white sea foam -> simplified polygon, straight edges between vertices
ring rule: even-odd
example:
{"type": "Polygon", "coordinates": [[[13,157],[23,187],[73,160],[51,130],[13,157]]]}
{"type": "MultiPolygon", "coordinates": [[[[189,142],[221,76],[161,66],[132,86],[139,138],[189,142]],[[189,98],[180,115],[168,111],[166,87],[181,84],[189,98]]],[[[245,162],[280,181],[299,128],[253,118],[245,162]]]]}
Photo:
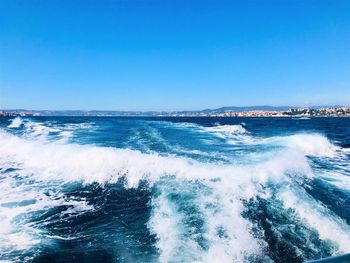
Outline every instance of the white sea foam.
{"type": "Polygon", "coordinates": [[[47,138],[47,136],[51,133],[56,133],[60,132],[60,129],[46,125],[43,123],[31,121],[30,120],[24,123],[24,125],[26,130],[26,134],[31,137],[36,137],[47,138]]]}
{"type": "Polygon", "coordinates": [[[77,131],[85,129],[93,130],[96,128],[93,123],[73,123],[61,124],[53,122],[47,121],[43,122],[31,120],[31,119],[16,117],[8,126],[8,128],[23,128],[23,133],[24,137],[31,139],[42,140],[42,141],[59,140],[62,142],[67,142],[69,138],[73,137],[74,133],[77,131]]]}
{"type": "Polygon", "coordinates": [[[19,128],[22,124],[23,122],[21,118],[19,117],[17,117],[13,119],[12,118],[11,122],[8,126],[8,128],[19,128]]]}
{"type": "Polygon", "coordinates": [[[210,127],[206,127],[202,126],[197,130],[211,134],[219,138],[225,139],[228,143],[234,144],[241,143],[250,143],[253,139],[249,134],[249,133],[242,125],[238,124],[236,125],[219,125],[210,127]]]}
{"type": "Polygon", "coordinates": [[[307,155],[318,156],[323,156],[334,157],[335,153],[338,149],[335,145],[330,142],[326,137],[320,134],[314,133],[302,133],[284,136],[277,136],[266,138],[252,137],[249,133],[244,127],[245,125],[244,123],[235,125],[218,125],[210,127],[201,126],[196,124],[188,123],[177,123],[176,126],[190,128],[194,130],[207,132],[215,135],[222,138],[230,139],[234,138],[235,140],[232,142],[235,144],[240,140],[247,144],[280,144],[290,148],[292,148],[302,152],[307,155]]]}
{"type": "Polygon", "coordinates": [[[305,173],[308,167],[306,160],[302,155],[298,155],[297,152],[290,151],[282,153],[273,161],[246,167],[242,166],[220,166],[202,163],[192,160],[170,156],[166,157],[155,154],[142,154],[141,152],[132,150],[71,144],[61,144],[35,141],[18,137],[4,132],[0,132],[0,140],[2,144],[0,151],[0,157],[9,161],[15,161],[22,164],[25,170],[33,171],[36,177],[41,180],[83,181],[87,183],[96,182],[102,183],[109,182],[115,182],[120,176],[126,176],[130,186],[136,186],[141,179],[150,179],[150,181],[156,181],[161,177],[167,175],[175,175],[179,177],[192,180],[199,179],[207,179],[220,178],[229,175],[235,177],[235,180],[241,180],[240,178],[259,180],[265,180],[265,178],[275,178],[284,172],[290,170],[296,170],[305,173]],[[293,154],[293,160],[289,157],[293,154]]]}
{"type": "Polygon", "coordinates": [[[207,131],[217,133],[226,135],[239,134],[243,134],[247,133],[247,131],[242,125],[238,124],[239,125],[221,125],[210,127],[202,128],[205,129],[207,131]]]}
{"type": "Polygon", "coordinates": [[[320,238],[324,240],[330,240],[338,246],[338,251],[334,251],[338,254],[347,253],[350,251],[350,226],[343,220],[334,214],[309,196],[304,193],[300,191],[296,192],[291,190],[287,190],[279,194],[280,198],[283,202],[285,207],[294,209],[303,220],[310,226],[318,232],[320,238]]]}
{"type": "MultiPolygon", "coordinates": [[[[13,251],[28,249],[40,243],[43,235],[42,230],[35,227],[28,223],[26,214],[30,214],[36,212],[43,211],[53,207],[62,206],[69,207],[64,213],[68,214],[81,213],[93,209],[93,207],[87,204],[85,200],[75,200],[70,198],[66,198],[55,189],[60,186],[51,182],[47,183],[39,181],[34,177],[30,178],[33,174],[34,170],[28,169],[23,164],[18,162],[10,156],[0,154],[0,185],[1,189],[0,208],[0,254],[4,255],[13,251]],[[19,175],[23,180],[18,180],[19,175]]],[[[0,139],[2,150],[7,147],[0,139]]]]}
{"type": "Polygon", "coordinates": [[[62,139],[67,139],[73,136],[73,131],[61,131],[59,134],[60,137],[62,137],[62,139]]]}
{"type": "MultiPolygon", "coordinates": [[[[6,177],[3,177],[0,181],[2,194],[0,200],[0,222],[1,226],[0,231],[0,254],[4,251],[20,250],[24,250],[33,246],[41,242],[41,230],[37,229],[26,222],[26,217],[20,216],[22,215],[44,210],[54,207],[61,206],[66,206],[70,208],[65,213],[70,214],[79,213],[93,209],[93,207],[89,205],[83,200],[74,200],[65,198],[62,194],[56,193],[47,194],[46,192],[49,191],[52,186],[48,186],[41,182],[32,181],[27,184],[22,184],[18,182],[16,178],[19,171],[12,172],[8,172],[6,177]]],[[[1,164],[1,168],[5,165],[1,164]]],[[[25,172],[29,173],[32,171],[27,171],[25,172]]]]}
{"type": "Polygon", "coordinates": [[[178,184],[168,183],[164,184],[158,188],[162,193],[152,200],[153,211],[149,226],[152,231],[157,234],[158,240],[157,246],[161,253],[160,262],[168,262],[175,258],[179,261],[202,262],[232,262],[232,260],[239,262],[245,262],[248,255],[260,255],[262,252],[262,243],[250,234],[251,224],[241,216],[243,210],[243,206],[238,197],[240,193],[239,189],[233,189],[227,182],[211,181],[205,185],[199,186],[196,184],[186,184],[185,188],[181,182],[176,183],[178,184]],[[168,197],[172,193],[181,196],[191,196],[191,200],[184,203],[180,204],[168,197]],[[203,226],[197,230],[198,225],[190,225],[186,219],[190,216],[203,221],[203,226]],[[192,211],[191,215],[184,214],[185,209],[178,206],[189,206],[196,207],[197,211],[192,211]],[[200,243],[205,243],[203,248],[200,243]]]}
{"type": "Polygon", "coordinates": [[[198,202],[206,220],[206,230],[205,237],[207,238],[209,245],[209,249],[203,255],[203,262],[231,262],[233,261],[242,262],[246,261],[246,257],[250,255],[258,255],[262,254],[263,245],[260,241],[253,237],[250,231],[252,227],[251,223],[240,215],[244,209],[240,199],[247,193],[242,193],[242,189],[232,189],[227,180],[222,182],[212,182],[209,184],[212,190],[212,193],[201,197],[198,202]]]}
{"type": "Polygon", "coordinates": [[[335,172],[327,172],[320,177],[325,180],[329,183],[341,189],[344,189],[350,191],[350,176],[335,172]]]}
{"type": "MultiPolygon", "coordinates": [[[[149,223],[150,230],[157,235],[158,241],[157,245],[161,253],[161,261],[166,262],[182,253],[188,258],[202,262],[212,262],[218,259],[220,262],[245,261],[247,256],[262,253],[264,244],[250,233],[251,224],[241,216],[243,209],[241,200],[248,200],[258,194],[261,188],[269,183],[288,183],[296,177],[312,177],[313,174],[305,155],[322,156],[333,156],[336,152],[335,147],[323,135],[313,134],[301,134],[260,140],[262,144],[279,144],[282,148],[277,150],[275,156],[262,162],[248,165],[221,165],[201,162],[174,156],[161,156],[155,153],[145,154],[138,151],[114,148],[51,142],[39,140],[35,137],[19,137],[0,130],[0,153],[1,167],[13,168],[14,164],[21,170],[15,171],[17,175],[41,184],[79,181],[86,184],[96,182],[103,184],[116,181],[123,175],[127,180],[127,187],[136,187],[143,178],[153,185],[169,176],[175,176],[176,180],[190,182],[200,181],[209,189],[207,194],[198,195],[194,201],[204,219],[204,228],[203,237],[209,244],[205,250],[194,240],[194,236],[187,237],[188,230],[183,224],[184,216],[163,192],[152,201],[152,217],[149,223]]],[[[16,243],[14,236],[25,233],[28,238],[18,236],[18,248],[35,245],[38,240],[34,229],[14,229],[14,219],[21,214],[63,204],[68,201],[63,198],[50,198],[36,187],[16,186],[5,180],[0,182],[2,188],[7,197],[1,198],[1,204],[16,203],[25,200],[38,200],[34,203],[17,207],[0,206],[0,221],[3,226],[5,239],[1,242],[6,245],[16,243]]],[[[327,220],[321,222],[317,215],[313,217],[307,214],[308,209],[313,210],[309,200],[305,200],[306,206],[297,207],[296,202],[287,193],[280,196],[287,207],[296,207],[298,213],[326,239],[331,238],[330,233],[322,229],[324,223],[333,228],[334,222],[327,213],[327,220]]],[[[92,209],[83,201],[70,200],[71,209],[67,214],[92,209]]],[[[342,250],[348,249],[346,236],[350,231],[343,227],[344,233],[337,235],[338,240],[331,239],[338,244],[342,250]]],[[[232,134],[236,128],[221,128],[221,134],[227,133],[232,134]]],[[[30,123],[41,134],[47,134],[46,130],[30,123]]],[[[341,233],[340,228],[336,228],[337,233],[341,233]]],[[[247,133],[240,130],[238,134],[247,133]]]]}
{"type": "Polygon", "coordinates": [[[298,150],[307,155],[313,156],[334,157],[336,153],[337,147],[330,142],[327,138],[319,134],[298,134],[282,137],[276,138],[274,139],[277,140],[280,138],[286,143],[288,147],[298,150]]]}
{"type": "Polygon", "coordinates": [[[217,122],[215,126],[209,126],[209,127],[196,124],[192,123],[175,123],[177,124],[172,123],[171,125],[175,127],[181,128],[192,129],[193,131],[210,133],[221,138],[223,138],[246,134],[250,133],[244,128],[244,124],[228,125],[221,125],[217,122]]]}
{"type": "MultiPolygon", "coordinates": [[[[143,154],[139,151],[65,143],[57,143],[18,137],[5,132],[0,132],[0,159],[4,162],[18,163],[20,169],[16,173],[23,177],[28,177],[35,181],[42,182],[58,182],[80,181],[84,183],[97,182],[103,184],[109,182],[115,182],[122,176],[126,176],[128,187],[136,187],[142,179],[148,180],[150,184],[156,183],[163,177],[170,175],[175,176],[180,180],[193,181],[200,180],[213,190],[213,194],[200,201],[200,209],[207,219],[205,236],[209,243],[209,251],[204,251],[190,238],[183,239],[184,233],[179,224],[180,216],[175,218],[172,208],[164,201],[160,200],[160,205],[155,204],[155,214],[151,228],[157,235],[159,239],[158,247],[162,252],[162,257],[165,261],[176,252],[165,244],[172,244],[176,247],[190,248],[187,256],[202,261],[209,262],[218,257],[223,262],[228,261],[233,258],[239,261],[243,260],[249,253],[259,253],[260,249],[259,242],[252,237],[249,231],[250,224],[240,216],[242,209],[239,198],[248,199],[256,195],[260,185],[270,182],[280,182],[284,180],[290,180],[287,174],[289,170],[304,176],[311,175],[311,171],[304,156],[295,151],[287,151],[280,154],[275,158],[260,164],[245,166],[221,165],[202,163],[192,160],[171,156],[166,157],[155,154],[143,154]],[[160,220],[163,216],[167,223],[177,233],[168,233],[160,220]],[[216,202],[220,202],[221,209],[210,210],[205,206],[220,205],[216,202]],[[219,237],[218,228],[225,232],[224,237],[219,237]],[[237,228],[229,222],[238,222],[241,227],[237,228]]],[[[10,208],[1,212],[8,217],[2,221],[7,222],[8,228],[7,233],[11,233],[12,223],[16,215],[61,204],[57,201],[49,200],[32,188],[31,193],[26,199],[43,201],[16,209],[10,208]]],[[[24,189],[16,188],[17,196],[12,193],[7,194],[11,197],[23,198],[24,189]]],[[[6,243],[12,243],[8,239],[6,243]]]]}
{"type": "Polygon", "coordinates": [[[237,137],[235,138],[242,140],[246,144],[261,146],[268,145],[279,146],[283,148],[291,149],[299,152],[304,155],[308,156],[323,157],[335,157],[340,148],[333,144],[324,136],[320,134],[314,133],[301,133],[285,136],[277,136],[266,138],[249,137],[245,136],[241,138],[237,137]]]}
{"type": "Polygon", "coordinates": [[[200,126],[196,128],[198,131],[205,132],[219,138],[224,139],[225,139],[228,144],[236,145],[239,144],[253,144],[260,143],[255,139],[257,138],[252,137],[248,130],[245,129],[243,124],[238,124],[234,125],[220,125],[209,127],[200,126]]]}
{"type": "Polygon", "coordinates": [[[168,262],[176,256],[177,250],[181,243],[181,233],[180,231],[182,226],[181,223],[182,218],[176,209],[173,205],[169,200],[163,191],[158,197],[152,199],[152,216],[148,224],[148,226],[152,232],[157,234],[157,240],[158,238],[157,246],[161,253],[160,258],[160,262],[168,262]]]}
{"type": "Polygon", "coordinates": [[[324,136],[320,134],[314,133],[301,133],[292,135],[284,136],[277,136],[268,138],[264,138],[252,137],[249,133],[242,125],[220,125],[211,127],[197,126],[191,126],[213,134],[219,137],[227,139],[228,143],[237,144],[237,142],[241,142],[245,144],[255,145],[259,145],[270,144],[279,145],[293,149],[301,152],[306,155],[324,157],[333,157],[336,155],[336,151],[340,149],[333,144],[324,136]]]}
{"type": "Polygon", "coordinates": [[[203,131],[219,134],[224,134],[228,135],[237,134],[242,134],[247,133],[247,130],[242,126],[244,126],[243,122],[242,124],[230,125],[220,125],[219,123],[215,123],[215,126],[209,126],[211,127],[197,125],[199,124],[182,122],[180,123],[171,123],[170,125],[177,127],[186,128],[190,128],[203,131]]]}

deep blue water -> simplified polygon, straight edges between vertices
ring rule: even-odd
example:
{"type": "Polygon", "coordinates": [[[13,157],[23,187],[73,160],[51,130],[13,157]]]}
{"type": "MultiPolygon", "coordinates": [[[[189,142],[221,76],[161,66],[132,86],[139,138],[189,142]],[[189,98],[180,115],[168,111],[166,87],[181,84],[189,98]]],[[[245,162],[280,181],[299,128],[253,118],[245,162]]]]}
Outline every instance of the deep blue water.
{"type": "Polygon", "coordinates": [[[281,118],[155,118],[79,117],[20,117],[0,119],[0,262],[301,262],[350,252],[350,118],[321,118],[303,119],[281,118]]]}

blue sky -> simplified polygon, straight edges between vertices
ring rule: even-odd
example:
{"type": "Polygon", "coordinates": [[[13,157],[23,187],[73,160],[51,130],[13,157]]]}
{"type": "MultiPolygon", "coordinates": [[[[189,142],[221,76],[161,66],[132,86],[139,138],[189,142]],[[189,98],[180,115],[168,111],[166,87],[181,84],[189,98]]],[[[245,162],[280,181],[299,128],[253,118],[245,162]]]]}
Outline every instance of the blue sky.
{"type": "Polygon", "coordinates": [[[165,110],[214,108],[222,106],[263,105],[350,104],[350,1],[296,0],[271,1],[267,0],[217,1],[176,0],[144,1],[129,0],[101,1],[48,0],[34,1],[0,0],[0,108],[55,109],[165,110]]]}

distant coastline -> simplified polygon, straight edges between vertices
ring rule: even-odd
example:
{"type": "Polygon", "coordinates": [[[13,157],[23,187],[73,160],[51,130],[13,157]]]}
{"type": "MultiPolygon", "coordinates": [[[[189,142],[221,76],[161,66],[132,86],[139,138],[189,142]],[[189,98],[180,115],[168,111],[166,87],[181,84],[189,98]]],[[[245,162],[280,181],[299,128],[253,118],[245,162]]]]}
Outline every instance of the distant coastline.
{"type": "Polygon", "coordinates": [[[350,107],[344,106],[331,106],[327,107],[323,106],[305,107],[293,107],[281,106],[277,107],[271,106],[249,106],[247,107],[224,107],[216,109],[208,109],[196,111],[121,111],[93,110],[89,111],[79,110],[28,110],[22,109],[0,110],[0,116],[82,116],[121,117],[200,117],[350,117],[350,107]]]}

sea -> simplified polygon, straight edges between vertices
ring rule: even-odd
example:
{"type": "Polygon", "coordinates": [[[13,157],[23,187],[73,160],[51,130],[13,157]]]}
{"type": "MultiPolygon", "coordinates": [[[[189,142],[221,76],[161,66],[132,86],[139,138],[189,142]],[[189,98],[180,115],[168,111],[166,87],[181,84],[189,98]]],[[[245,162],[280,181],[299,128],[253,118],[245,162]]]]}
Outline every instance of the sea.
{"type": "Polygon", "coordinates": [[[0,117],[0,262],[167,262],[284,262],[301,262],[350,253],[350,118],[287,118],[143,117],[0,117]]]}

